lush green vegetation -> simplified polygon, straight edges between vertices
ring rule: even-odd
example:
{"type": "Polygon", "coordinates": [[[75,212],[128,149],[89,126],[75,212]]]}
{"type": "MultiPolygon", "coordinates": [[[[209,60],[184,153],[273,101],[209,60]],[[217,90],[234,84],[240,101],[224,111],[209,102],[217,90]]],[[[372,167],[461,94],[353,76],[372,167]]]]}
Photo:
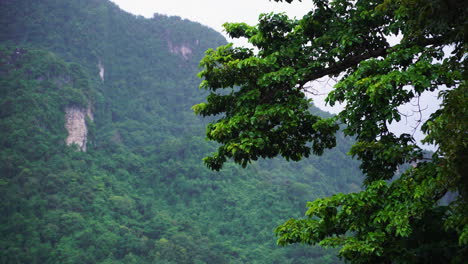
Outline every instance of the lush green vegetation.
{"type": "Polygon", "coordinates": [[[288,163],[279,159],[255,162],[246,171],[228,162],[220,172],[213,172],[203,166],[202,158],[212,152],[216,145],[205,140],[204,133],[207,122],[193,115],[190,107],[204,98],[206,93],[198,88],[198,64],[207,49],[226,44],[221,35],[206,27],[175,17],[156,16],[150,20],[125,13],[108,1],[82,0],[7,0],[0,2],[0,232],[0,263],[337,263],[336,251],[302,246],[283,248],[277,246],[273,229],[291,216],[299,216],[305,213],[305,202],[340,192],[358,191],[362,180],[357,163],[344,153],[352,144],[340,133],[337,148],[321,157],[313,157],[298,163],[288,163]],[[66,146],[65,108],[71,106],[87,107],[90,103],[95,119],[86,121],[89,130],[87,152],[80,152],[73,146],[66,146]],[[183,56],[178,48],[186,45],[192,52],[183,56]],[[99,77],[99,65],[104,67],[104,81],[99,77]]]}
{"type": "Polygon", "coordinates": [[[210,92],[205,102],[193,107],[198,115],[219,117],[207,126],[207,138],[221,143],[217,151],[204,160],[210,169],[219,170],[229,158],[245,167],[250,162],[259,158],[282,156],[287,159],[298,160],[313,153],[319,155],[336,145],[335,135],[342,123],[346,135],[356,137],[356,142],[350,149],[350,153],[361,161],[360,167],[365,175],[363,191],[349,194],[336,194],[328,198],[321,198],[309,203],[305,219],[292,219],[279,226],[276,230],[279,245],[302,243],[340,248],[340,256],[353,263],[465,263],[468,256],[468,183],[466,175],[468,160],[468,129],[467,40],[468,1],[418,0],[314,0],[315,8],[299,20],[289,18],[283,14],[265,14],[260,17],[258,25],[250,26],[244,23],[225,24],[226,31],[234,38],[245,37],[258,49],[237,48],[227,44],[209,52],[201,62],[203,69],[199,74],[204,79],[201,86],[210,92]],[[442,106],[420,127],[427,135],[424,141],[437,145],[437,151],[430,157],[426,156],[410,134],[395,133],[389,129],[389,124],[403,119],[398,107],[410,102],[419,101],[419,95],[438,90],[442,106]],[[325,76],[342,76],[326,100],[331,104],[344,103],[344,108],[336,117],[322,118],[307,110],[310,100],[306,96],[308,83],[325,76]],[[399,167],[407,162],[413,165],[401,175],[395,175],[399,167]],[[398,44],[390,45],[388,38],[401,35],[398,44]],[[442,203],[444,196],[451,196],[448,202],[442,203]]]}

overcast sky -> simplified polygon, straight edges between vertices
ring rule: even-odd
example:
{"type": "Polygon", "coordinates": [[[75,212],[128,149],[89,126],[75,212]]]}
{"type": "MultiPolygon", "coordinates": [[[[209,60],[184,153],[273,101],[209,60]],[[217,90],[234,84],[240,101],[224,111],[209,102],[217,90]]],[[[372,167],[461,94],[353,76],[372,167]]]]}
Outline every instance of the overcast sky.
{"type": "Polygon", "coordinates": [[[214,29],[220,32],[222,31],[222,24],[226,22],[245,22],[249,24],[256,24],[259,14],[273,12],[285,12],[290,16],[294,16],[301,17],[312,9],[312,0],[304,0],[301,2],[293,2],[293,4],[282,3],[266,0],[110,0],[121,8],[131,13],[143,16],[149,18],[155,13],[177,16],[201,23],[214,29]]]}
{"type": "MultiPolygon", "coordinates": [[[[156,13],[172,16],[177,16],[197,22],[210,27],[222,33],[227,37],[223,32],[222,24],[226,22],[244,22],[254,26],[257,23],[258,17],[261,13],[277,12],[284,12],[290,16],[300,18],[313,8],[312,0],[303,0],[302,2],[294,1],[293,4],[282,3],[266,0],[111,0],[122,9],[128,12],[150,18],[156,13]]],[[[423,113],[423,119],[427,119],[431,113],[437,109],[439,103],[436,97],[436,93],[425,95],[420,102],[422,108],[428,108],[423,113]]],[[[397,125],[393,124],[392,127],[397,134],[404,133],[413,133],[416,122],[414,120],[420,115],[414,115],[407,120],[403,120],[397,125]]],[[[319,107],[329,112],[336,113],[342,108],[338,106],[333,108],[326,106],[323,100],[326,96],[314,96],[314,103],[319,107]]],[[[319,89],[319,93],[327,93],[331,88],[334,83],[327,80],[321,82],[314,82],[312,87],[319,89]]],[[[411,115],[413,110],[418,108],[408,104],[400,108],[400,111],[411,115]]],[[[228,41],[233,42],[237,45],[246,45],[245,40],[236,40],[228,39],[228,41]]],[[[415,137],[419,140],[424,137],[420,131],[416,131],[415,137]]]]}

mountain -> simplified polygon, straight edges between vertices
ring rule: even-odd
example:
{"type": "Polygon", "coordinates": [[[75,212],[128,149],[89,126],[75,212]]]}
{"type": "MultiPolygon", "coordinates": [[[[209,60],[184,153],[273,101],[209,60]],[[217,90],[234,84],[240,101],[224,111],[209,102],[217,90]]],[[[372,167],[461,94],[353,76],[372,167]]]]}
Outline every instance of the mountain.
{"type": "Polygon", "coordinates": [[[0,263],[339,263],[334,251],[299,246],[283,248],[277,247],[273,229],[279,224],[305,210],[306,202],[332,193],[358,191],[361,178],[357,163],[345,154],[351,143],[350,139],[340,136],[337,148],[320,157],[314,157],[294,164],[278,159],[257,162],[244,169],[230,163],[219,173],[208,170],[202,163],[201,158],[215,150],[216,145],[205,140],[204,132],[207,121],[192,114],[191,106],[204,100],[205,93],[198,89],[198,63],[206,50],[227,43],[220,34],[202,25],[175,17],[156,15],[151,19],[128,14],[107,0],[1,0],[0,5],[0,221],[0,263]]]}

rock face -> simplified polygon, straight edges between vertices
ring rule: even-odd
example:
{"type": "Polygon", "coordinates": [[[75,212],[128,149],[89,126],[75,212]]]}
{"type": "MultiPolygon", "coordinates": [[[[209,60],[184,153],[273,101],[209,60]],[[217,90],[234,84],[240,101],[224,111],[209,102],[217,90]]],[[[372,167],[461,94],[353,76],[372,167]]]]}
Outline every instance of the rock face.
{"type": "Polygon", "coordinates": [[[104,75],[105,71],[104,66],[100,60],[98,64],[99,72],[99,76],[102,82],[103,80],[104,82],[104,75]]]}
{"type": "Polygon", "coordinates": [[[192,49],[187,45],[183,44],[179,46],[177,45],[173,45],[173,43],[169,41],[168,42],[169,49],[171,53],[180,55],[181,56],[185,59],[189,59],[192,53],[192,49]]]}
{"type": "Polygon", "coordinates": [[[81,151],[86,151],[86,147],[88,130],[86,124],[86,116],[88,116],[92,121],[93,117],[89,106],[87,109],[74,106],[65,108],[65,116],[66,122],[65,126],[68,132],[68,136],[66,140],[66,144],[69,145],[76,144],[81,151]]]}

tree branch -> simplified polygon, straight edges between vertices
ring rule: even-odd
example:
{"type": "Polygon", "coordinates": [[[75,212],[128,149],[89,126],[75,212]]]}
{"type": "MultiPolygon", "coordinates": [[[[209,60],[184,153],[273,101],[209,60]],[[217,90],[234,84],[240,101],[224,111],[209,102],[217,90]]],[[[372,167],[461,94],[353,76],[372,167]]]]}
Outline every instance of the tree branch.
{"type": "Polygon", "coordinates": [[[388,48],[379,48],[381,49],[373,50],[366,54],[363,54],[348,58],[339,63],[327,68],[324,68],[320,70],[310,74],[303,77],[303,79],[300,84],[303,85],[308,82],[328,75],[333,75],[338,74],[351,67],[357,66],[360,62],[368,59],[386,55],[388,48]]]}
{"type": "MultiPolygon", "coordinates": [[[[394,49],[395,47],[381,48],[372,50],[367,53],[347,58],[339,62],[334,65],[327,68],[321,68],[314,72],[307,75],[303,76],[302,81],[299,82],[300,85],[303,85],[310,81],[329,75],[333,75],[338,74],[344,71],[349,68],[356,66],[362,61],[366,60],[370,58],[382,57],[387,55],[389,49],[394,49]]],[[[416,45],[424,47],[424,46],[433,45],[437,46],[442,45],[446,45],[447,40],[445,35],[445,38],[440,37],[428,39],[423,39],[418,41],[410,42],[413,46],[416,45]]],[[[403,44],[399,44],[398,46],[402,45],[403,47],[407,46],[403,44]]]]}

